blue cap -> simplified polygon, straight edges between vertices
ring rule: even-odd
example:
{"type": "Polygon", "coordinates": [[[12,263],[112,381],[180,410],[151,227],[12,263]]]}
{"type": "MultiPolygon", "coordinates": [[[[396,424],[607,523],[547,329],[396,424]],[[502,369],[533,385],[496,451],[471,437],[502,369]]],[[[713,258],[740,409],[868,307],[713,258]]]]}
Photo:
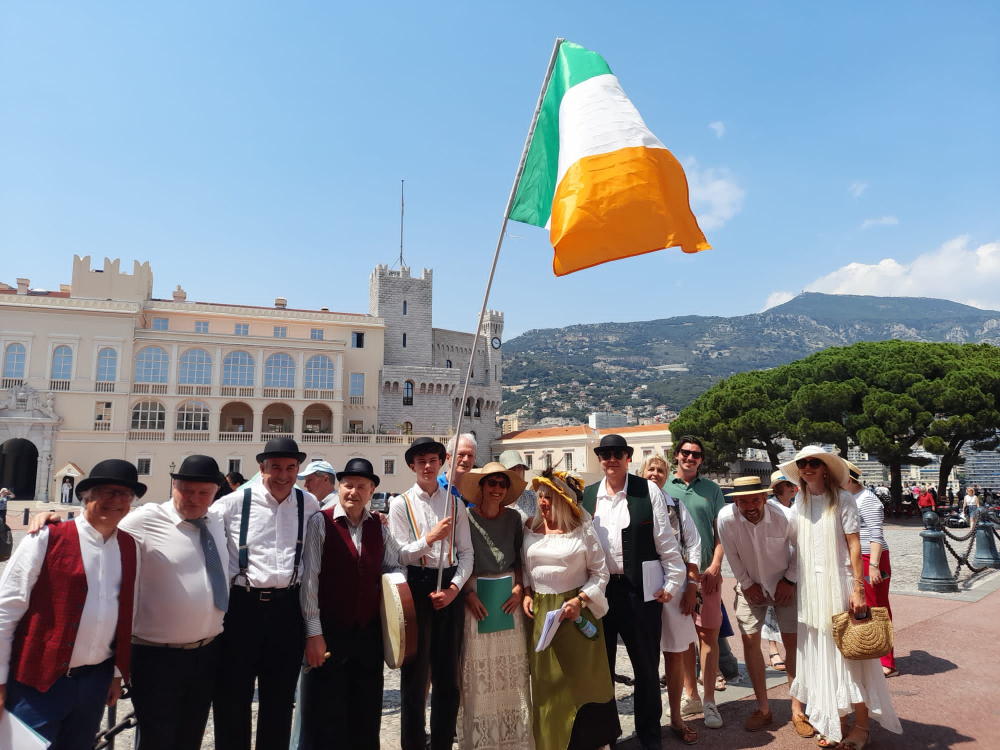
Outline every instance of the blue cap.
{"type": "Polygon", "coordinates": [[[314,460],[308,464],[301,474],[298,474],[298,479],[303,480],[308,476],[317,472],[329,473],[333,479],[336,475],[336,471],[331,464],[324,460],[314,460]]]}

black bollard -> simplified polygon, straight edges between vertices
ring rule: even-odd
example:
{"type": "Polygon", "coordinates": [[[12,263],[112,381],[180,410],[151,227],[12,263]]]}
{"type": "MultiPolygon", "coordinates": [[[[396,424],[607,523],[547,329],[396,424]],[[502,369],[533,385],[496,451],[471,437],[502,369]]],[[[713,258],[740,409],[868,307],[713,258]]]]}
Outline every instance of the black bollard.
{"type": "Polygon", "coordinates": [[[981,516],[976,528],[976,553],[970,565],[977,568],[985,567],[994,568],[1000,568],[1000,562],[994,538],[994,524],[984,516],[981,516]]]}
{"type": "Polygon", "coordinates": [[[23,512],[23,516],[22,523],[25,527],[28,525],[29,521],[29,509],[25,508],[23,512]]]}
{"type": "Polygon", "coordinates": [[[918,582],[918,590],[942,593],[953,593],[958,591],[958,585],[948,567],[947,551],[944,545],[945,534],[937,529],[938,517],[936,513],[929,511],[922,516],[925,528],[920,534],[923,540],[923,567],[921,576],[918,582]]]}

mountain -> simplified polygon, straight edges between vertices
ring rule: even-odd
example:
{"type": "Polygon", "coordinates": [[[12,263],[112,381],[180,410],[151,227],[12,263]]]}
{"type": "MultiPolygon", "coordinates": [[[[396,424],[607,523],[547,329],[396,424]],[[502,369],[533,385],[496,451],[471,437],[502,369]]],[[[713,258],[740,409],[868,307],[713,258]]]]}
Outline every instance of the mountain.
{"type": "Polygon", "coordinates": [[[804,293],[785,303],[760,313],[731,317],[690,315],[650,321],[577,325],[556,329],[533,329],[505,343],[504,399],[501,415],[521,414],[528,423],[551,415],[580,419],[593,410],[621,410],[630,406],[637,417],[681,409],[718,380],[738,372],[780,366],[827,347],[898,338],[903,340],[1000,344],[1000,313],[939,299],[842,295],[804,293]]]}

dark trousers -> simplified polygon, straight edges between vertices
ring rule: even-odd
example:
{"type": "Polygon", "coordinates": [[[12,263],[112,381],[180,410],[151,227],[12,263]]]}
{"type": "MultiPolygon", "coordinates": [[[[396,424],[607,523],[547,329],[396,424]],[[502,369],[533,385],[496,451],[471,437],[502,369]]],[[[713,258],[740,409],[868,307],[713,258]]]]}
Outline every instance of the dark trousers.
{"type": "Polygon", "coordinates": [[[200,750],[217,679],[221,641],[218,637],[210,643],[197,649],[186,650],[133,645],[131,660],[131,696],[137,722],[137,749],[142,750],[200,750]]]}
{"type": "Polygon", "coordinates": [[[614,674],[618,636],[622,638],[634,671],[634,706],[636,731],[642,748],[661,748],[660,722],[662,711],[658,673],[662,604],[656,601],[644,602],[642,587],[634,587],[623,575],[612,575],[606,590],[609,610],[603,621],[605,640],[609,664],[614,674]]]}
{"type": "MultiPolygon", "coordinates": [[[[460,673],[465,611],[463,602],[458,597],[449,606],[437,611],[433,607],[429,595],[436,590],[437,570],[409,566],[408,581],[414,602],[417,620],[418,645],[415,658],[401,669],[401,750],[423,750],[425,746],[424,724],[427,681],[430,672],[432,684],[431,705],[431,750],[448,750],[452,748],[460,699],[460,673]]],[[[446,568],[442,580],[443,588],[449,585],[456,568],[446,568]]]]}
{"type": "Polygon", "coordinates": [[[8,680],[5,708],[51,743],[52,750],[90,750],[94,747],[96,734],[100,731],[102,718],[114,672],[113,658],[108,660],[77,676],[59,678],[45,693],[12,679],[8,680]]]}
{"type": "Polygon", "coordinates": [[[303,675],[301,692],[302,732],[298,750],[326,750],[330,748],[357,750],[378,750],[382,711],[384,669],[381,620],[377,615],[367,626],[343,631],[323,623],[323,631],[331,656],[322,667],[312,669],[303,675]]]}
{"type": "Polygon", "coordinates": [[[304,629],[297,588],[281,591],[268,601],[260,601],[256,591],[247,592],[241,585],[230,588],[229,608],[224,621],[213,714],[216,749],[221,750],[249,750],[251,743],[251,711],[256,680],[258,704],[256,750],[284,749],[289,746],[294,695],[304,653],[304,629]]]}

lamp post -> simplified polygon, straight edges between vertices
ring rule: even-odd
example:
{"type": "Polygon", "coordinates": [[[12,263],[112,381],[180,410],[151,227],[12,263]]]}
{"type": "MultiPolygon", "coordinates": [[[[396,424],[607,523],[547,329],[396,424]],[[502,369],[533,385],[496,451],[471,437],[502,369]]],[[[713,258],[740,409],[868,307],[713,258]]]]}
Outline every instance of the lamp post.
{"type": "Polygon", "coordinates": [[[50,490],[52,478],[51,472],[52,472],[53,457],[50,451],[46,458],[47,466],[47,475],[45,495],[45,501],[47,504],[50,500],[50,490]]]}
{"type": "MultiPolygon", "coordinates": [[[[172,491],[172,481],[168,475],[168,498],[172,491]]],[[[174,473],[176,464],[175,462],[170,462],[170,474],[174,473]]]]}

